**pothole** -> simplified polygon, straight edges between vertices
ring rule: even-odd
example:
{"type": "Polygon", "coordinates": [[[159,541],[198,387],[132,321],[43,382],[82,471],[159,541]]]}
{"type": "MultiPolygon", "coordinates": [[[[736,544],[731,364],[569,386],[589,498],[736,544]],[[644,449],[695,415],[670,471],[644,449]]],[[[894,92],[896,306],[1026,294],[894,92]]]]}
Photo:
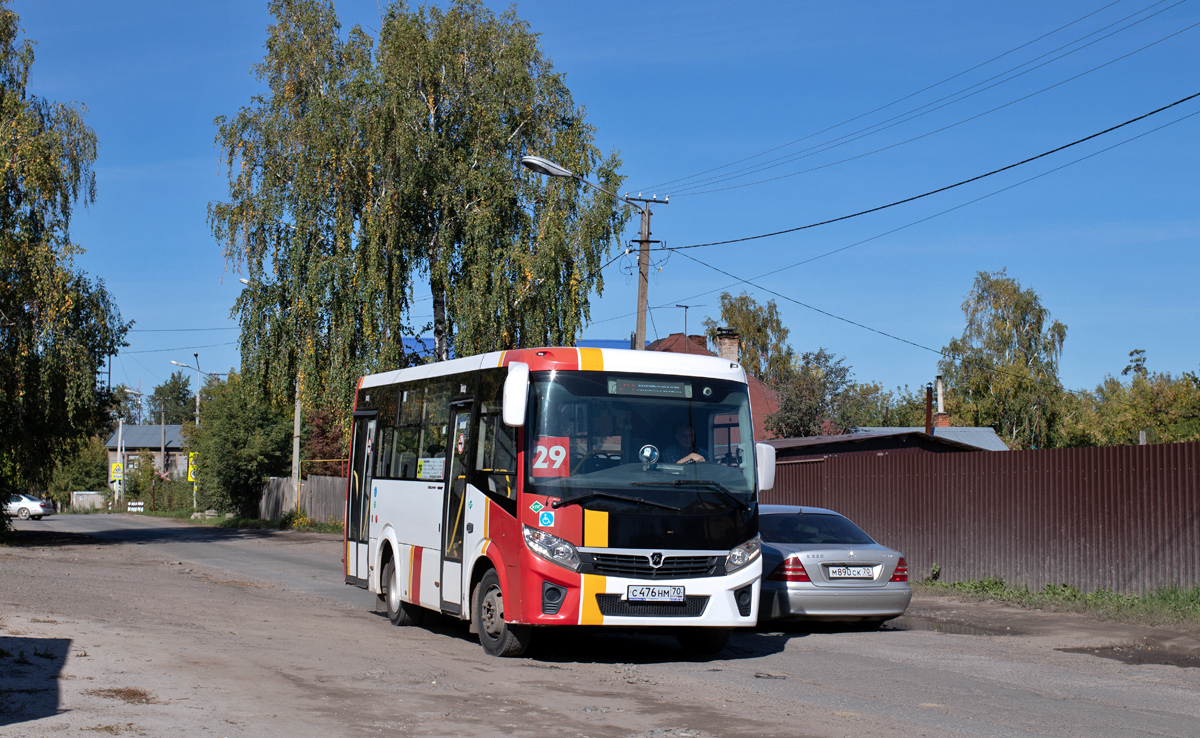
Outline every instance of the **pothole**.
{"type": "Polygon", "coordinates": [[[991,627],[914,617],[899,617],[886,623],[884,627],[897,630],[921,631],[936,632],[959,635],[990,636],[1010,636],[1025,635],[1024,633],[1007,626],[1003,627],[991,627]]]}
{"type": "Polygon", "coordinates": [[[1133,644],[1135,645],[1095,647],[1057,648],[1059,652],[1092,655],[1134,665],[1166,665],[1184,668],[1200,668],[1200,656],[1191,654],[1174,652],[1161,647],[1147,644],[1133,644]]]}

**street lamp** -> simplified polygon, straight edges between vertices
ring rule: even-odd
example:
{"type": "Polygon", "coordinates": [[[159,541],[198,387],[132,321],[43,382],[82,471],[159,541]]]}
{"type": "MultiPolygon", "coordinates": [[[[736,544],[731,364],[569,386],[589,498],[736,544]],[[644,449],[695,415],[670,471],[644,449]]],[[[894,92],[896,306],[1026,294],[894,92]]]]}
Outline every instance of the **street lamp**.
{"type": "MultiPolygon", "coordinates": [[[[171,360],[171,364],[177,366],[195,370],[199,374],[210,377],[216,377],[227,376],[227,373],[212,373],[204,371],[199,368],[198,357],[198,353],[194,353],[194,357],[196,362],[195,366],[190,365],[171,360]]],[[[200,386],[200,379],[197,375],[197,385],[195,395],[195,411],[196,425],[200,426],[200,400],[199,396],[200,386]]]]}
{"type": "Polygon", "coordinates": [[[525,168],[544,176],[573,179],[607,194],[636,208],[641,213],[640,244],[638,261],[639,274],[636,330],[633,349],[642,350],[645,346],[645,325],[646,321],[649,263],[650,225],[651,211],[649,207],[650,203],[669,204],[669,197],[665,200],[623,197],[572,173],[569,169],[543,157],[535,156],[524,156],[520,161],[525,168]]]}

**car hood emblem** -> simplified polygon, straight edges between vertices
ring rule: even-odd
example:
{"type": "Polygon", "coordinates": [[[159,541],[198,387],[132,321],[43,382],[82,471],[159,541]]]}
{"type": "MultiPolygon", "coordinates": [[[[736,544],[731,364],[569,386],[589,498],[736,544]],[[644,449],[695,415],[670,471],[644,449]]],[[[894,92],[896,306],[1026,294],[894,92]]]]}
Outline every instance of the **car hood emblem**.
{"type": "Polygon", "coordinates": [[[662,566],[663,560],[663,554],[659,552],[651,553],[650,559],[650,563],[651,567],[656,569],[662,566]]]}

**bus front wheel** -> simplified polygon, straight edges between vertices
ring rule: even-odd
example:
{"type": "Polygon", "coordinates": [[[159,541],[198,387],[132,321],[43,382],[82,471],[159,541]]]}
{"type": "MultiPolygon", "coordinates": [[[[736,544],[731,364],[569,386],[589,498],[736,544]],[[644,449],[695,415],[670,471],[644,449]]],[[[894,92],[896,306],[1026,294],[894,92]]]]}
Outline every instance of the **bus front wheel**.
{"type": "Polygon", "coordinates": [[[492,656],[505,657],[522,655],[528,647],[531,639],[532,628],[528,626],[513,625],[505,622],[503,596],[498,577],[494,569],[488,569],[477,586],[476,595],[473,599],[472,620],[481,644],[486,653],[492,656]]]}
{"type": "Polygon", "coordinates": [[[401,599],[399,582],[394,559],[390,559],[383,569],[383,580],[385,591],[383,597],[386,607],[389,620],[396,626],[409,626],[418,625],[421,618],[421,608],[417,605],[406,602],[401,599]]]}

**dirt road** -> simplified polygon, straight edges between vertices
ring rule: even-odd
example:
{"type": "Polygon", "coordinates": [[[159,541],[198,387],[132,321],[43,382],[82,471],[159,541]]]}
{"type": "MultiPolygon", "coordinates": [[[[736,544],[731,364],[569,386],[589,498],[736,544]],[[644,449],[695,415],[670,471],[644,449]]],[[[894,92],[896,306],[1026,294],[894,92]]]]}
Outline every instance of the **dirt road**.
{"type": "Polygon", "coordinates": [[[664,737],[679,736],[1195,736],[1200,719],[1200,640],[1170,631],[1087,622],[1084,618],[927,598],[915,601],[909,616],[878,633],[836,629],[739,632],[719,658],[688,660],[671,638],[648,634],[546,632],[528,659],[489,659],[461,624],[444,621],[420,628],[397,629],[371,607],[374,597],[339,582],[339,539],[312,534],[210,531],[134,516],[59,516],[18,526],[34,534],[16,547],[0,548],[0,736],[50,736],[85,733],[158,736],[359,736],[363,735],[664,737]]]}

